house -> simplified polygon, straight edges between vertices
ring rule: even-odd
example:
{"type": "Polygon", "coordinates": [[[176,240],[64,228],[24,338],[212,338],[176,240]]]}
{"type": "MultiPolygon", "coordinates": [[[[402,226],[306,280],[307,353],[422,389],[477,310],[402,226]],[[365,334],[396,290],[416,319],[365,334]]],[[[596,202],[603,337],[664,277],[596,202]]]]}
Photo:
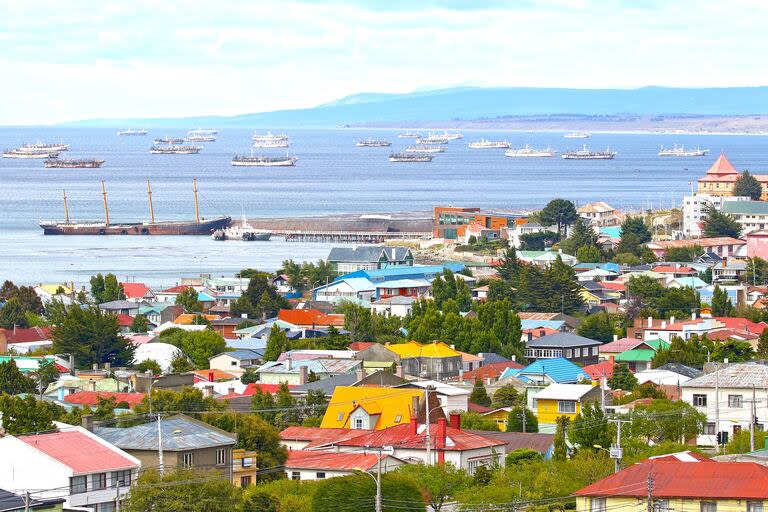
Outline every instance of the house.
{"type": "Polygon", "coordinates": [[[415,297],[396,295],[387,297],[371,302],[371,310],[379,315],[390,316],[404,317],[411,313],[413,303],[417,300],[415,297]]]}
{"type": "Polygon", "coordinates": [[[124,498],[138,475],[141,464],[139,459],[81,427],[67,426],[58,431],[18,436],[6,435],[0,439],[0,488],[13,489],[17,492],[28,490],[33,491],[38,499],[65,498],[65,508],[86,507],[95,510],[113,510],[116,497],[124,498]]]}
{"type": "Polygon", "coordinates": [[[97,305],[103,311],[117,315],[121,314],[133,317],[138,316],[139,306],[137,302],[125,300],[117,300],[108,302],[97,305]]]}
{"type": "Polygon", "coordinates": [[[693,406],[707,417],[704,432],[697,437],[697,445],[715,446],[717,432],[726,432],[729,437],[744,429],[748,429],[753,417],[753,410],[749,401],[753,399],[759,400],[754,412],[757,420],[757,429],[761,431],[768,422],[768,409],[759,406],[760,402],[768,404],[768,366],[754,363],[730,364],[713,372],[692,379],[681,384],[682,400],[693,406]],[[719,415],[720,425],[716,424],[719,415]]]}
{"type": "MultiPolygon", "coordinates": [[[[346,428],[358,430],[379,430],[398,425],[407,424],[412,416],[416,416],[420,410],[419,401],[423,404],[424,390],[416,389],[339,386],[335,388],[333,395],[330,400],[321,424],[321,428],[346,428]]],[[[435,397],[436,411],[432,411],[431,416],[444,417],[435,397]]]]}
{"type": "Polygon", "coordinates": [[[42,349],[52,349],[51,328],[47,327],[35,327],[27,328],[15,327],[11,329],[0,328],[0,353],[5,353],[10,350],[17,354],[21,354],[42,349]]]}
{"type": "Polygon", "coordinates": [[[251,279],[246,278],[236,277],[219,277],[217,278],[207,278],[202,281],[202,287],[214,293],[214,295],[225,294],[231,294],[239,296],[246,291],[251,279]]]}
{"type": "MultiPolygon", "coordinates": [[[[174,319],[175,326],[196,326],[198,321],[201,319],[203,319],[209,323],[211,323],[219,318],[217,315],[213,315],[197,313],[182,313],[174,319]]],[[[205,324],[203,327],[207,327],[205,324]]]]}
{"type": "Polygon", "coordinates": [[[594,382],[602,382],[602,379],[609,379],[613,376],[615,365],[614,356],[610,356],[608,360],[603,360],[596,364],[584,366],[582,370],[589,375],[590,379],[594,382]]]}
{"type": "Polygon", "coordinates": [[[711,252],[722,258],[734,256],[737,252],[746,245],[746,242],[741,240],[730,237],[716,237],[712,238],[701,238],[685,240],[674,240],[650,242],[646,245],[654,254],[657,258],[662,259],[665,257],[667,250],[674,248],[686,248],[695,246],[699,246],[706,252],[711,252]]]}
{"type": "Polygon", "coordinates": [[[522,236],[529,234],[539,233],[554,230],[533,222],[526,222],[522,223],[517,223],[513,226],[506,228],[506,234],[511,246],[519,249],[522,244],[522,236]]]}
{"type": "Polygon", "coordinates": [[[732,259],[724,259],[721,263],[712,267],[712,284],[738,284],[747,271],[747,262],[739,261],[732,259]]]}
{"type": "Polygon", "coordinates": [[[287,460],[284,465],[286,476],[292,480],[321,480],[327,478],[357,474],[362,471],[373,473],[378,472],[385,473],[408,463],[391,455],[383,454],[380,459],[377,452],[341,453],[322,451],[289,451],[287,460]]]}
{"type": "Polygon", "coordinates": [[[731,201],[723,204],[721,208],[721,212],[729,215],[734,218],[741,227],[741,232],[743,236],[753,232],[764,230],[768,228],[768,202],[764,201],[731,201]]]}
{"type": "Polygon", "coordinates": [[[526,342],[526,349],[525,356],[529,359],[537,359],[564,358],[583,365],[594,364],[598,362],[599,347],[602,343],[599,341],[587,338],[571,333],[557,333],[531,340],[526,342]]]}
{"type": "Polygon", "coordinates": [[[234,332],[239,324],[244,320],[240,318],[225,317],[227,318],[218,318],[212,321],[211,322],[211,328],[224,338],[229,339],[235,338],[237,336],[234,332]]]}
{"type": "Polygon", "coordinates": [[[517,251],[518,260],[522,262],[536,265],[540,267],[546,267],[552,264],[559,258],[566,264],[571,266],[576,264],[579,261],[574,256],[564,253],[560,250],[552,250],[548,248],[543,251],[517,251]]]}
{"type": "Polygon", "coordinates": [[[310,373],[322,380],[331,376],[355,372],[357,368],[362,367],[362,361],[341,359],[314,359],[293,361],[289,358],[283,361],[274,361],[265,363],[256,369],[260,382],[266,384],[274,384],[285,383],[291,385],[300,385],[308,383],[310,373]]]}
{"type": "Polygon", "coordinates": [[[641,510],[691,512],[744,511],[757,512],[763,508],[763,503],[768,497],[768,467],[754,462],[716,462],[692,457],[684,461],[665,457],[645,460],[624,469],[575,492],[576,500],[575,512],[595,512],[599,511],[634,512],[641,510]]]}
{"type": "Polygon", "coordinates": [[[177,296],[181,293],[188,288],[193,288],[189,285],[178,285],[173,287],[162,290],[155,293],[156,300],[160,302],[175,302],[177,296]]]}
{"type": "Polygon", "coordinates": [[[143,315],[155,328],[167,322],[171,322],[185,311],[184,310],[183,306],[174,304],[170,302],[156,302],[148,304],[145,303],[140,305],[138,312],[139,315],[143,315]]]}
{"type": "Polygon", "coordinates": [[[643,341],[633,337],[627,337],[619,339],[614,335],[614,340],[604,344],[599,347],[599,352],[600,358],[607,360],[612,356],[614,357],[627,350],[631,350],[640,344],[643,341]]]}
{"type": "Polygon", "coordinates": [[[420,378],[440,381],[458,377],[462,369],[462,358],[461,353],[444,343],[439,341],[423,345],[415,341],[399,344],[387,344],[386,348],[398,355],[405,374],[415,376],[420,378]]]}
{"type": "Polygon", "coordinates": [[[234,485],[241,488],[245,488],[255,483],[258,471],[257,466],[257,452],[252,450],[248,450],[241,448],[234,448],[232,451],[232,481],[234,485]]]}
{"type": "Polygon", "coordinates": [[[521,312],[517,314],[520,319],[523,329],[545,326],[562,331],[574,331],[578,326],[578,320],[571,316],[559,313],[541,312],[521,312]]]}
{"type": "Polygon", "coordinates": [[[659,350],[665,349],[669,349],[669,343],[660,339],[654,340],[646,340],[638,344],[634,347],[618,354],[614,358],[616,363],[625,363],[633,373],[637,372],[641,372],[651,367],[651,362],[659,350]]]}
{"type": "Polygon", "coordinates": [[[667,288],[692,288],[698,290],[705,288],[710,285],[698,277],[681,277],[679,278],[674,278],[670,279],[667,283],[667,288]]]}
{"type": "Polygon", "coordinates": [[[583,404],[589,402],[601,403],[601,388],[592,384],[559,384],[555,383],[548,386],[536,394],[535,399],[536,403],[535,410],[539,425],[539,432],[554,433],[558,417],[566,417],[572,420],[579,416],[583,404]]]}
{"type": "Polygon", "coordinates": [[[621,225],[624,219],[624,215],[620,212],[605,202],[600,201],[588,203],[578,208],[577,212],[580,217],[586,220],[590,224],[597,227],[610,226],[616,226],[621,225]]]}
{"type": "MultiPolygon", "coordinates": [[[[720,196],[733,196],[734,192],[735,184],[741,174],[728,160],[722,152],[714,163],[707,171],[704,177],[698,179],[698,193],[720,196]]],[[[760,183],[762,190],[761,200],[768,200],[768,176],[757,174],[751,175],[760,183]]]]}
{"type": "Polygon", "coordinates": [[[123,288],[123,292],[126,300],[139,303],[144,302],[151,302],[155,300],[155,294],[144,283],[130,282],[124,282],[119,284],[123,288]]]}
{"type": "Polygon", "coordinates": [[[64,398],[65,403],[96,408],[101,400],[109,400],[114,399],[119,408],[127,408],[132,409],[141,404],[146,394],[144,393],[130,392],[120,393],[116,392],[78,391],[78,392],[67,394],[64,398]]]}
{"type": "Polygon", "coordinates": [[[546,386],[552,383],[573,383],[590,382],[590,376],[580,367],[567,359],[561,358],[555,358],[551,359],[542,359],[535,361],[522,369],[508,369],[503,372],[499,381],[509,377],[514,377],[525,382],[546,386]]]}
{"type": "Polygon", "coordinates": [[[278,274],[272,278],[270,282],[276,289],[279,293],[284,294],[290,294],[294,292],[294,289],[290,285],[290,280],[288,276],[284,274],[278,274]]]}
{"type": "Polygon", "coordinates": [[[141,461],[143,467],[157,467],[159,463],[158,456],[158,435],[162,436],[163,467],[168,469],[178,467],[217,469],[231,478],[232,470],[232,450],[237,440],[236,435],[182,414],[162,418],[159,425],[157,420],[129,427],[95,427],[94,433],[106,441],[122,449],[141,461]]]}
{"type": "Polygon", "coordinates": [[[333,326],[339,328],[343,328],[344,324],[344,314],[326,314],[314,309],[281,309],[278,313],[278,320],[292,325],[299,329],[305,328],[328,327],[333,326]]]}
{"type": "Polygon", "coordinates": [[[500,378],[504,371],[509,368],[516,369],[522,369],[523,365],[514,361],[508,361],[504,362],[487,363],[476,369],[468,372],[464,372],[459,378],[460,381],[468,383],[473,383],[478,379],[485,383],[489,380],[496,381],[500,378]]]}
{"type": "Polygon", "coordinates": [[[23,496],[0,488],[0,512],[21,512],[27,510],[34,512],[40,511],[53,512],[58,512],[63,511],[62,503],[66,502],[64,498],[52,498],[44,500],[23,496]]]}
{"type": "Polygon", "coordinates": [[[239,378],[249,368],[255,368],[259,366],[263,359],[263,351],[259,351],[243,349],[220,353],[214,356],[209,359],[209,368],[216,370],[220,370],[234,375],[239,378]]]}
{"type": "Polygon", "coordinates": [[[723,196],[699,193],[694,195],[685,196],[682,203],[683,223],[683,234],[685,238],[698,238],[703,236],[703,224],[706,217],[706,212],[708,208],[712,207],[720,211],[726,202],[739,201],[750,201],[751,197],[737,196],[723,196]]]}
{"type": "Polygon", "coordinates": [[[328,262],[337,274],[341,275],[361,270],[375,270],[399,265],[412,266],[414,261],[413,255],[410,249],[406,247],[362,246],[355,246],[351,247],[336,247],[332,248],[327,258],[328,262]]]}
{"type": "Polygon", "coordinates": [[[433,212],[433,237],[447,241],[466,240],[469,227],[476,226],[488,231],[499,233],[507,228],[515,225],[518,221],[523,223],[524,219],[522,215],[503,212],[486,211],[473,207],[452,207],[436,206],[433,212]]]}
{"type": "Polygon", "coordinates": [[[471,393],[470,389],[432,380],[416,380],[397,386],[399,388],[429,389],[430,402],[433,395],[437,398],[446,416],[451,412],[467,412],[469,404],[469,397],[471,393]]]}
{"type": "Polygon", "coordinates": [[[478,301],[483,302],[487,301],[489,289],[489,285],[485,285],[471,289],[472,299],[478,301]]]}
{"type": "Polygon", "coordinates": [[[343,440],[355,437],[370,431],[349,429],[350,428],[327,428],[295,426],[289,426],[280,432],[281,443],[289,452],[300,450],[310,451],[325,450],[333,450],[333,444],[343,440]]]}
{"type": "Polygon", "coordinates": [[[768,230],[759,230],[753,231],[746,235],[747,245],[747,258],[754,258],[758,257],[764,259],[768,259],[768,230]]]}

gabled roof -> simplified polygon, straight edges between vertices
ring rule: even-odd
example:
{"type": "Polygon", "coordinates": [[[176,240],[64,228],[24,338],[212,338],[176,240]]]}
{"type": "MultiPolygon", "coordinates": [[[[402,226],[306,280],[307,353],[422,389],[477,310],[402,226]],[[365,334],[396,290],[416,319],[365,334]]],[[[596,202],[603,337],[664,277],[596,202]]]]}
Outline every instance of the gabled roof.
{"type": "MultiPolygon", "coordinates": [[[[237,439],[236,435],[183,415],[177,415],[162,419],[160,426],[162,433],[163,450],[172,451],[184,451],[219,446],[227,446],[234,445],[237,439]]],[[[149,450],[156,451],[158,447],[158,426],[156,421],[146,423],[126,428],[96,427],[95,433],[111,443],[125,450],[149,450]]]]}
{"type": "Polygon", "coordinates": [[[713,317],[718,321],[723,323],[728,329],[738,329],[747,330],[756,335],[760,335],[766,327],[768,329],[768,323],[764,322],[754,322],[742,317],[713,317]]]}
{"type": "Polygon", "coordinates": [[[610,378],[613,376],[615,365],[614,361],[609,359],[610,360],[605,360],[593,365],[587,365],[582,368],[584,372],[588,374],[593,381],[599,381],[601,377],[610,378]]]}
{"type": "Polygon", "coordinates": [[[465,380],[473,381],[477,379],[485,380],[486,378],[498,379],[503,372],[508,368],[518,369],[522,369],[523,365],[513,361],[506,361],[508,362],[487,363],[477,369],[464,373],[463,378],[465,380]]]}
{"type": "Polygon", "coordinates": [[[594,340],[571,333],[564,333],[560,332],[535,339],[526,343],[527,347],[532,348],[542,348],[553,347],[564,348],[579,347],[597,345],[601,345],[600,341],[594,340]]]}
{"type": "Polygon", "coordinates": [[[739,174],[735,167],[733,166],[727,158],[724,153],[721,153],[717,159],[710,168],[706,172],[707,175],[718,175],[739,174]]]}
{"type": "Polygon", "coordinates": [[[620,353],[627,350],[630,350],[643,343],[643,341],[635,338],[626,337],[601,345],[599,349],[600,353],[620,353]]]}
{"type": "Polygon", "coordinates": [[[390,388],[337,386],[334,391],[322,420],[321,427],[326,428],[350,428],[350,414],[360,406],[370,415],[380,415],[375,424],[375,428],[379,429],[409,422],[413,413],[412,408],[413,398],[420,398],[424,396],[423,389],[401,388],[396,389],[390,388]]]}
{"type": "Polygon", "coordinates": [[[232,351],[224,352],[211,357],[210,359],[216,358],[221,355],[229,356],[240,361],[246,360],[257,359],[261,359],[263,356],[263,351],[244,349],[239,349],[232,351]]]}
{"type": "Polygon", "coordinates": [[[657,368],[659,370],[664,370],[669,371],[691,378],[691,379],[700,376],[703,372],[700,370],[684,365],[680,363],[671,362],[663,365],[657,368]]]}
{"type": "MultiPolygon", "coordinates": [[[[397,448],[401,448],[421,450],[425,449],[425,435],[426,429],[423,424],[418,427],[416,434],[412,434],[410,423],[372,432],[335,443],[340,446],[374,447],[385,446],[393,446],[397,448]]],[[[463,451],[484,448],[490,448],[505,445],[503,441],[492,439],[462,430],[446,427],[446,451],[463,451]]],[[[438,426],[432,422],[429,426],[431,442],[433,446],[437,446],[438,432],[438,426]]]]}
{"type": "Polygon", "coordinates": [[[731,499],[736,500],[754,499],[763,500],[768,498],[768,467],[752,462],[686,462],[655,459],[636,464],[575,492],[579,496],[595,496],[632,497],[642,499],[647,497],[647,481],[650,474],[653,478],[653,496],[657,498],[731,499]]]}
{"type": "Polygon", "coordinates": [[[23,343],[43,341],[47,341],[51,339],[51,328],[47,327],[20,328],[18,327],[14,329],[8,329],[0,328],[0,332],[5,336],[8,343],[23,343]]]}
{"type": "Polygon", "coordinates": [[[305,450],[330,444],[371,432],[371,430],[342,428],[328,428],[293,426],[289,426],[280,432],[281,439],[285,441],[306,441],[310,443],[303,448],[305,450]]]}
{"type": "Polygon", "coordinates": [[[103,310],[109,310],[132,309],[138,309],[138,303],[125,300],[116,300],[99,304],[99,308],[103,310]]]}
{"type": "Polygon", "coordinates": [[[310,309],[281,309],[278,314],[278,320],[295,325],[340,326],[344,326],[344,315],[338,314],[333,314],[327,315],[318,310],[310,309]]]}
{"type": "Polygon", "coordinates": [[[100,442],[78,429],[18,437],[18,439],[33,448],[68,467],[76,474],[84,474],[136,468],[140,465],[119,450],[113,449],[105,443],[100,442]]]}
{"type": "Polygon", "coordinates": [[[653,272],[665,274],[669,273],[680,274],[692,274],[697,273],[696,269],[686,266],[664,265],[656,265],[652,270],[653,272]]]}
{"type": "Polygon", "coordinates": [[[212,315],[197,313],[183,313],[174,319],[173,323],[180,325],[193,325],[197,317],[199,316],[206,319],[207,321],[212,322],[220,317],[216,315],[212,315]]]}
{"type": "Polygon", "coordinates": [[[581,368],[569,360],[562,358],[554,358],[550,359],[540,359],[530,364],[526,367],[520,370],[507,370],[502,374],[502,378],[512,376],[534,381],[541,380],[543,375],[557,383],[575,383],[585,381],[590,381],[589,375],[581,368]]]}
{"type": "MultiPolygon", "coordinates": [[[[304,469],[338,471],[368,471],[378,466],[378,455],[375,453],[344,453],[317,451],[311,451],[293,450],[288,452],[288,458],[284,464],[286,469],[304,469]]],[[[382,465],[389,456],[385,454],[382,457],[382,465]]]]}
{"type": "Polygon", "coordinates": [[[716,383],[720,388],[750,388],[754,386],[758,388],[764,388],[768,387],[768,366],[755,363],[743,363],[739,364],[733,364],[711,373],[694,378],[682,384],[683,387],[715,387],[716,383]]]}
{"type": "Polygon", "coordinates": [[[92,406],[97,406],[100,399],[106,399],[114,398],[117,403],[126,402],[131,408],[141,403],[146,395],[145,393],[127,393],[99,391],[81,391],[69,394],[65,394],[64,402],[74,404],[92,406]]]}
{"type": "Polygon", "coordinates": [[[517,449],[533,449],[544,455],[553,449],[554,441],[554,434],[513,432],[501,432],[473,430],[467,430],[467,432],[498,440],[506,443],[506,454],[517,449]]]}
{"type": "Polygon", "coordinates": [[[139,299],[152,296],[153,295],[150,289],[144,283],[130,282],[119,283],[122,286],[125,297],[129,299],[131,298],[135,299],[139,299]]]}
{"type": "Polygon", "coordinates": [[[435,341],[431,343],[424,344],[414,341],[398,344],[387,344],[386,348],[393,352],[402,358],[419,357],[424,357],[437,358],[461,356],[462,354],[443,342],[439,341],[435,341]]]}
{"type": "Polygon", "coordinates": [[[188,288],[192,288],[192,286],[188,285],[179,285],[165,289],[158,293],[167,294],[179,294],[188,288]]]}

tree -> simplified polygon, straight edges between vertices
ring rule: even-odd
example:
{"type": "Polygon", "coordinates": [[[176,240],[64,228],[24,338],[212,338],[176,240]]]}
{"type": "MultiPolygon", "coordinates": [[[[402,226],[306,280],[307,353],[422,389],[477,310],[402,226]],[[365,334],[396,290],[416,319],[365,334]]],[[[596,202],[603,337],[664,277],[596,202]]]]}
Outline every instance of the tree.
{"type": "Polygon", "coordinates": [[[508,284],[514,285],[517,281],[518,276],[521,266],[520,262],[517,257],[516,251],[514,247],[508,247],[496,268],[497,274],[501,280],[508,284]]]}
{"type": "MultiPolygon", "coordinates": [[[[368,475],[357,475],[329,478],[319,483],[312,502],[312,512],[361,512],[361,510],[372,510],[376,492],[374,480],[368,475]]],[[[396,503],[397,511],[408,512],[424,512],[425,505],[424,500],[417,484],[409,477],[396,472],[389,472],[382,475],[381,485],[382,489],[382,497],[385,509],[394,509],[395,505],[387,507],[387,503],[396,503]]]]}
{"type": "Polygon", "coordinates": [[[492,419],[479,413],[471,412],[465,412],[461,414],[461,423],[462,429],[471,430],[499,431],[499,428],[496,422],[492,419]]]}
{"type": "Polygon", "coordinates": [[[152,359],[146,359],[137,365],[136,368],[137,372],[146,373],[148,370],[153,375],[159,375],[162,373],[162,369],[157,361],[152,359]]]}
{"type": "Polygon", "coordinates": [[[617,249],[617,253],[632,254],[639,257],[643,257],[644,253],[645,244],[651,241],[652,237],[650,231],[641,217],[627,217],[621,227],[621,238],[617,249]]]}
{"type": "MultiPolygon", "coordinates": [[[[211,397],[205,397],[201,389],[190,387],[185,387],[180,391],[176,392],[171,390],[154,388],[151,395],[152,409],[154,413],[162,412],[167,413],[177,413],[182,412],[188,414],[200,413],[219,410],[224,408],[225,406],[211,397]]],[[[149,396],[145,396],[140,404],[136,405],[135,410],[136,414],[144,414],[148,412],[149,408],[149,396]]]]}
{"type": "Polygon", "coordinates": [[[485,388],[482,383],[481,379],[479,378],[475,380],[474,386],[469,399],[470,402],[475,404],[480,405],[487,407],[491,405],[491,400],[487,393],[485,388]]]}
{"type": "Polygon", "coordinates": [[[31,394],[24,398],[7,394],[0,394],[0,416],[2,416],[2,426],[6,434],[13,435],[27,434],[37,432],[49,431],[54,429],[53,420],[59,415],[63,413],[63,409],[59,407],[37,399],[31,394]]]}
{"type": "Polygon", "coordinates": [[[707,417],[691,405],[681,401],[653,400],[650,404],[636,407],[632,416],[632,422],[629,429],[632,436],[639,436],[646,440],[658,443],[665,441],[685,442],[701,432],[707,417]]]}
{"type": "Polygon", "coordinates": [[[575,255],[578,260],[583,263],[596,263],[600,261],[600,249],[596,246],[580,246],[576,252],[575,255]]]}
{"type": "Polygon", "coordinates": [[[728,214],[724,213],[709,205],[704,210],[705,217],[704,220],[704,236],[709,237],[727,237],[738,238],[741,233],[741,225],[736,221],[734,217],[728,214]]]}
{"type": "Polygon", "coordinates": [[[727,291],[721,288],[716,284],[713,293],[711,306],[712,310],[712,316],[717,317],[726,317],[730,316],[733,309],[733,306],[728,295],[727,291]]]}
{"type": "Polygon", "coordinates": [[[672,247],[667,249],[665,256],[666,261],[675,262],[693,262],[705,252],[700,245],[696,244],[683,247],[672,247]]]}
{"type": "Polygon", "coordinates": [[[252,383],[258,382],[259,375],[254,368],[247,368],[240,378],[241,383],[246,384],[246,385],[252,383]]]}
{"type": "Polygon", "coordinates": [[[17,298],[10,298],[0,309],[0,328],[12,330],[14,326],[22,328],[28,327],[27,320],[24,309],[23,309],[17,298]]]}
{"type": "MultiPolygon", "coordinates": [[[[566,253],[576,255],[579,249],[584,247],[597,249],[597,235],[593,229],[585,222],[583,218],[578,217],[573,224],[570,235],[567,239],[560,242],[559,247],[566,253]]],[[[580,258],[579,261],[585,261],[580,258]]],[[[598,255],[599,257],[599,248],[598,255]]]]}
{"type": "Polygon", "coordinates": [[[732,363],[751,361],[755,353],[750,343],[747,341],[729,339],[723,342],[716,344],[711,356],[714,361],[722,361],[727,360],[732,363]]]}
{"type": "Polygon", "coordinates": [[[100,273],[90,278],[91,294],[94,300],[98,304],[119,300],[124,300],[125,296],[122,285],[118,281],[114,274],[109,273],[104,276],[100,273]]]}
{"type": "Polygon", "coordinates": [[[432,508],[433,512],[440,512],[445,502],[451,500],[458,492],[471,485],[472,479],[465,470],[458,468],[451,462],[443,464],[432,465],[416,464],[407,464],[400,467],[397,472],[409,477],[421,489],[421,494],[432,508]]]}
{"type": "Polygon", "coordinates": [[[554,449],[552,457],[554,461],[565,461],[568,456],[568,450],[566,440],[566,433],[570,419],[564,416],[557,417],[557,424],[554,439],[554,449]]]}
{"type": "Polygon", "coordinates": [[[232,484],[230,479],[224,477],[216,470],[204,470],[177,468],[173,471],[167,470],[161,475],[157,470],[151,469],[142,471],[137,481],[131,488],[122,510],[129,512],[167,512],[181,510],[189,512],[214,512],[222,510],[238,510],[240,506],[240,490],[232,484]]]}
{"type": "Polygon", "coordinates": [[[764,329],[761,333],[758,342],[757,348],[756,355],[762,359],[768,359],[768,329],[764,329]]]}
{"type": "Polygon", "coordinates": [[[140,314],[135,317],[132,323],[131,328],[131,332],[136,333],[146,333],[149,327],[149,323],[145,315],[140,314]]]}
{"type": "Polygon", "coordinates": [[[539,213],[539,218],[542,224],[547,226],[556,225],[558,235],[562,236],[569,226],[578,218],[578,214],[574,205],[571,201],[563,199],[553,199],[539,213]]]}
{"type": "Polygon", "coordinates": [[[270,332],[267,342],[263,358],[265,362],[276,361],[281,354],[289,349],[289,341],[284,331],[276,324],[274,324],[270,332]]]}
{"type": "Polygon", "coordinates": [[[760,200],[762,193],[762,187],[758,180],[751,175],[746,169],[736,181],[734,187],[733,196],[740,196],[749,197],[754,201],[760,200]]]}
{"type": "Polygon", "coordinates": [[[171,361],[170,368],[171,373],[184,373],[189,372],[195,370],[195,367],[189,359],[183,352],[178,350],[171,361]]]}
{"type": "Polygon", "coordinates": [[[597,403],[593,402],[587,402],[582,404],[581,411],[571,424],[568,434],[570,440],[582,448],[591,449],[596,445],[606,448],[612,444],[613,432],[603,411],[597,403]]]}
{"type": "Polygon", "coordinates": [[[111,419],[115,417],[114,411],[118,404],[116,398],[112,396],[107,398],[98,397],[98,401],[97,406],[94,412],[94,419],[99,421],[103,421],[111,419]]]}
{"type": "Polygon", "coordinates": [[[543,462],[543,457],[541,453],[535,449],[525,448],[520,448],[512,451],[506,455],[505,460],[507,467],[513,466],[517,464],[537,462],[543,462]]]}
{"type": "Polygon", "coordinates": [[[269,317],[275,316],[280,309],[285,309],[290,307],[288,301],[281,295],[277,291],[264,274],[258,274],[250,278],[248,286],[243,294],[235,302],[231,307],[231,314],[233,317],[246,315],[247,318],[264,320],[269,317]]]}
{"type": "Polygon", "coordinates": [[[5,301],[13,297],[18,290],[18,288],[13,282],[9,280],[5,280],[0,288],[0,300],[5,301]]]}
{"type": "Polygon", "coordinates": [[[508,415],[506,432],[523,432],[534,433],[538,432],[538,420],[534,413],[524,405],[519,405],[512,408],[508,415]]]}
{"type": "Polygon", "coordinates": [[[707,359],[708,355],[715,350],[714,344],[704,336],[700,337],[696,335],[692,335],[687,341],[679,337],[673,337],[668,348],[662,348],[656,352],[652,361],[652,367],[657,368],[667,363],[673,362],[696,368],[702,368],[707,359]]]}
{"type": "Polygon", "coordinates": [[[620,389],[626,391],[632,391],[638,383],[637,379],[629,369],[626,363],[615,363],[614,368],[613,375],[607,380],[607,384],[611,389],[616,390],[620,389]]]}
{"type": "Polygon", "coordinates": [[[163,341],[175,345],[192,361],[196,368],[203,369],[209,367],[209,359],[215,355],[222,353],[226,350],[226,343],[223,337],[215,332],[207,329],[200,331],[179,331],[170,336],[163,337],[163,341]]]}
{"type": "Polygon", "coordinates": [[[114,366],[126,366],[133,361],[134,346],[126,339],[120,336],[117,316],[103,312],[98,306],[91,306],[85,307],[71,306],[65,310],[61,322],[52,329],[53,348],[56,353],[69,353],[73,355],[78,366],[89,366],[94,363],[102,363],[109,362],[114,366]]]}
{"type": "Polygon", "coordinates": [[[521,245],[520,250],[538,251],[542,251],[556,243],[560,240],[560,234],[549,231],[541,231],[539,232],[527,233],[520,236],[521,245]]]}
{"type": "Polygon", "coordinates": [[[574,269],[562,261],[562,258],[558,255],[556,260],[545,269],[544,276],[545,284],[542,291],[546,297],[543,301],[543,306],[546,311],[556,311],[571,314],[578,310],[584,303],[581,293],[582,288],[578,282],[574,269]]]}
{"type": "Polygon", "coordinates": [[[16,299],[26,313],[42,314],[44,308],[41,300],[32,286],[21,286],[16,289],[10,298],[16,299]]]}
{"type": "MultiPolygon", "coordinates": [[[[38,369],[33,372],[31,376],[34,378],[39,392],[41,393],[46,390],[48,385],[56,381],[60,378],[61,374],[58,369],[56,363],[52,360],[41,360],[38,366],[38,369]]],[[[0,383],[4,380],[0,377],[0,383]]]]}
{"type": "Polygon", "coordinates": [[[493,395],[492,404],[492,408],[513,407],[518,403],[521,397],[513,385],[504,385],[496,390],[493,395]]]}
{"type": "Polygon", "coordinates": [[[577,333],[581,336],[606,343],[612,341],[614,336],[617,332],[616,328],[620,325],[621,317],[604,312],[600,312],[585,317],[577,329],[577,333]]]}
{"type": "Polygon", "coordinates": [[[198,299],[198,292],[191,286],[183,289],[176,297],[175,304],[183,306],[185,312],[190,313],[197,313],[202,311],[202,304],[198,299]]]}
{"type": "Polygon", "coordinates": [[[14,395],[24,393],[35,393],[35,385],[34,381],[23,374],[17,367],[15,360],[11,359],[9,361],[0,363],[0,394],[4,393],[14,395]]]}

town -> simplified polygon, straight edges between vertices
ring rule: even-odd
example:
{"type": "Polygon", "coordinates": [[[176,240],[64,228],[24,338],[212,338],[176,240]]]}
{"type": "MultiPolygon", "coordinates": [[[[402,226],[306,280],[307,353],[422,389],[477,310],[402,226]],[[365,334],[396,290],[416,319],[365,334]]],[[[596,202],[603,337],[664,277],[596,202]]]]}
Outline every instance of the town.
{"type": "Polygon", "coordinates": [[[274,274],[249,267],[232,276],[180,275],[172,288],[117,278],[121,271],[91,276],[88,283],[13,283],[13,276],[3,276],[0,301],[0,510],[80,510],[105,511],[248,510],[317,512],[329,510],[579,510],[716,511],[720,509],[762,512],[768,489],[768,177],[737,169],[721,153],[676,210],[623,212],[602,201],[577,206],[565,199],[553,199],[532,214],[436,205],[430,238],[389,240],[382,244],[334,247],[323,261],[287,261],[274,274]]]}

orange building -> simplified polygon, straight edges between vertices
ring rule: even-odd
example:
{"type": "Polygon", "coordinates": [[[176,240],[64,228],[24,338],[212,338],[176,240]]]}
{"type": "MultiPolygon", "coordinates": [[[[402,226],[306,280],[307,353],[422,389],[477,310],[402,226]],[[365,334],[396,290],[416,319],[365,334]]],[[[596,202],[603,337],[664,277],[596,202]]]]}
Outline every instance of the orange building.
{"type": "MultiPolygon", "coordinates": [[[[740,177],[741,173],[730,163],[724,154],[721,154],[715,162],[706,173],[706,175],[698,180],[698,193],[719,196],[733,196],[736,181],[740,177]]],[[[752,176],[757,179],[761,186],[762,191],[761,196],[761,200],[768,200],[768,175],[758,175],[756,174],[752,176]]]]}
{"type": "Polygon", "coordinates": [[[524,220],[523,216],[510,213],[483,211],[479,208],[445,207],[434,207],[433,228],[433,237],[449,240],[455,240],[464,238],[469,230],[473,234],[480,234],[484,231],[494,231],[500,234],[503,228],[514,226],[516,222],[524,220]]]}

